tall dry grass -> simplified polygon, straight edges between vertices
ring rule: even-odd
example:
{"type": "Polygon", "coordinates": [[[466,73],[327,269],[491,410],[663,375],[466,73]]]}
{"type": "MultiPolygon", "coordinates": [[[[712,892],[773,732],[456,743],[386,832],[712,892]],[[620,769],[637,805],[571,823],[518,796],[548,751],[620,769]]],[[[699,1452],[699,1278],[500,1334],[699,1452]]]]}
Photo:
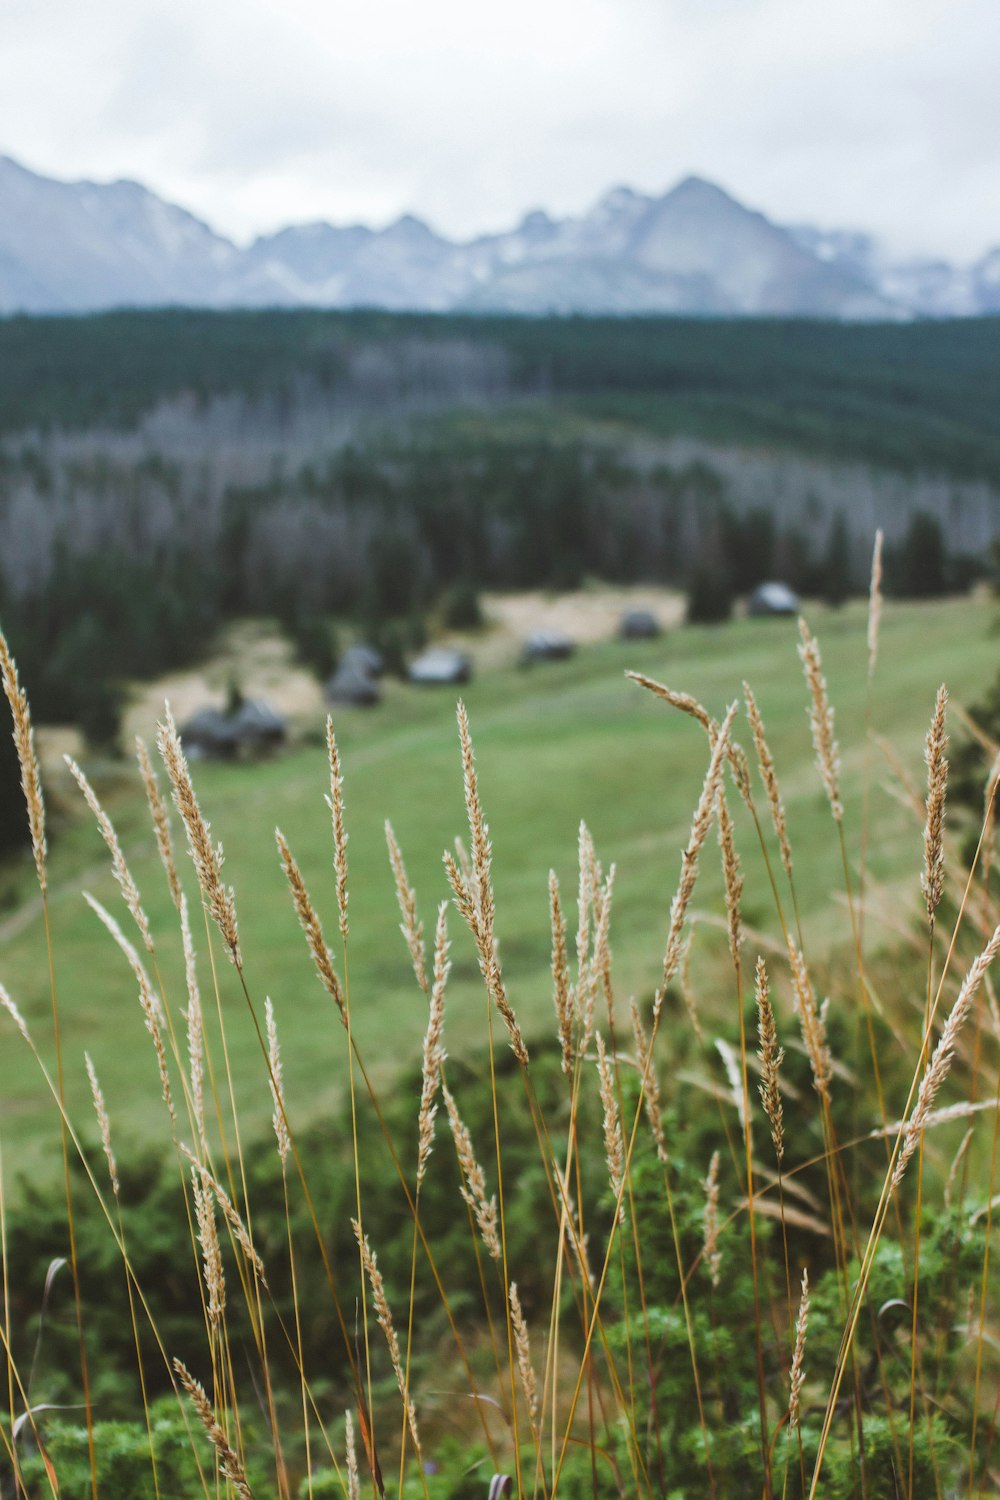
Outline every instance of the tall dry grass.
{"type": "MultiPolygon", "coordinates": [[[[150,1389],[172,1390],[204,1495],[414,1494],[827,1496],[996,1494],[996,1301],[989,1281],[1000,1097],[998,1013],[989,978],[1000,944],[993,894],[981,875],[995,782],[976,855],[967,862],[947,823],[947,691],[929,706],[926,797],[901,791],[923,826],[923,983],[892,995],[873,976],[878,952],[865,890],[866,827],[852,828],[819,644],[803,621],[800,651],[818,773],[845,873],[830,921],[849,919],[851,961],[827,999],[799,917],[794,874],[810,853],[795,846],[754,690],[743,684],[749,742],[764,796],[759,807],[735,701],[719,722],[692,695],[640,676],[635,681],[704,734],[706,769],[672,898],[664,902],[664,958],[645,1005],[616,992],[612,946],[614,875],[580,827],[575,939],[555,871],[548,878],[557,1103],[536,1059],[550,1044],[523,1027],[506,977],[491,844],[467,711],[458,705],[457,769],[464,787],[469,842],[442,856],[453,907],[468,930],[483,984],[485,1064],[476,1139],[461,1110],[445,1045],[451,949],[447,901],[438,906],[431,957],[401,848],[385,826],[405,945],[428,1016],[411,1140],[394,1135],[351,1021],[347,773],[328,723],[332,857],[339,952],[334,953],[298,862],[278,829],[278,859],[333,1021],[316,1043],[347,1052],[354,1266],[332,1260],[330,1227],[317,1212],[299,1139],[308,1110],[285,1092],[278,1008],[257,992],[237,924],[237,906],[168,709],[157,742],[206,921],[199,964],[168,811],[144,745],[138,760],[179,930],[153,934],[115,829],[81,769],[70,767],[98,824],[146,962],[109,912],[90,902],[131,968],[161,1079],[166,1130],[198,1288],[199,1348],[172,1349],[125,1232],[113,1114],[89,1057],[65,1061],[88,1070],[108,1185],[103,1184],[65,1103],[57,985],[52,985],[57,1078],[4,987],[0,999],[53,1105],[66,1151],[67,1208],[92,1496],[100,1493],[103,1462],[90,1405],[89,1372],[101,1353],[89,1346],[73,1243],[69,1159],[77,1156],[125,1278],[149,1453],[149,1494],[161,1494],[150,1389]],[[693,900],[717,830],[730,975],[716,1004],[700,1005],[692,952],[693,900]],[[978,1257],[965,1325],[957,1326],[953,1297],[922,1295],[922,1243],[930,1188],[947,1199],[949,1234],[978,1257]],[[391,1167],[408,1230],[408,1275],[390,1297],[366,1214],[365,1159],[377,1147],[391,1167]],[[268,1096],[283,1187],[284,1226],[259,1232],[250,1165],[262,1146],[240,1129],[241,1108],[253,1089],[268,1096]],[[427,1353],[471,1408],[470,1472],[441,1468],[435,1454],[446,1425],[427,1375],[427,1353]],[[508,1129],[519,1121],[535,1144],[534,1261],[524,1265],[524,1230],[515,1229],[508,1129]],[[447,1149],[455,1156],[455,1212],[446,1243],[435,1243],[425,1225],[428,1163],[447,1149]],[[760,847],[776,937],[758,941],[744,922],[743,838],[760,847]],[[318,1262],[336,1344],[320,1367],[307,1352],[304,1266],[318,1262]],[[481,1306],[456,1305],[445,1261],[464,1222],[481,1306]],[[252,1026],[261,1047],[257,1078],[233,1077],[226,1037],[239,1023],[252,1026]],[[966,1131],[950,1172],[927,1171],[930,1134],[957,1121],[966,1131]],[[158,960],[164,941],[183,953],[185,994],[168,994],[158,960]],[[416,1314],[418,1276],[438,1298],[432,1332],[416,1314]],[[989,1176],[973,1185],[960,1165],[990,1128],[979,1150],[989,1176]],[[903,1308],[907,1346],[884,1332],[891,1300],[903,1308]],[[274,1269],[290,1282],[291,1316],[271,1292],[274,1269]],[[889,1267],[904,1294],[878,1305],[889,1267]],[[362,1102],[382,1139],[373,1142],[358,1125],[362,1102]],[[548,1293],[526,1306],[519,1289],[527,1279],[548,1293]],[[206,1003],[215,1006],[217,1035],[203,1024],[206,1003]]],[[[29,1495],[28,1453],[40,1455],[49,1494],[63,1493],[29,1377],[15,1351],[0,1171],[8,1415],[0,1425],[13,1494],[29,1495]]],[[[42,897],[47,893],[44,807],[26,697],[1,636],[0,653],[42,897]]],[[[867,651],[869,695],[878,657],[880,545],[875,547],[867,651]]],[[[875,765],[866,745],[864,809],[875,765]]]]}

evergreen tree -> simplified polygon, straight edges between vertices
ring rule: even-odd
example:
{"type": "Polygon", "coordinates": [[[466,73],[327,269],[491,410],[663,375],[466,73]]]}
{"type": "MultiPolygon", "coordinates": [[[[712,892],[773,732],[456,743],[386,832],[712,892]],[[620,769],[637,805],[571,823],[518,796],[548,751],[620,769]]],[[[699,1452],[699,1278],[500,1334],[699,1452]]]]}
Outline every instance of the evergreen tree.
{"type": "Polygon", "coordinates": [[[823,598],[830,605],[838,607],[846,601],[851,591],[851,567],[850,534],[844,512],[838,512],[831,525],[823,567],[823,598]]]}
{"type": "Polygon", "coordinates": [[[947,592],[947,557],[941,525],[934,517],[924,512],[918,512],[913,516],[898,556],[895,571],[895,592],[905,597],[921,598],[938,596],[947,592]]]}
{"type": "Polygon", "coordinates": [[[729,576],[722,566],[708,559],[698,563],[693,572],[688,595],[686,615],[689,623],[700,624],[718,623],[729,619],[732,612],[733,594],[729,576]]]}

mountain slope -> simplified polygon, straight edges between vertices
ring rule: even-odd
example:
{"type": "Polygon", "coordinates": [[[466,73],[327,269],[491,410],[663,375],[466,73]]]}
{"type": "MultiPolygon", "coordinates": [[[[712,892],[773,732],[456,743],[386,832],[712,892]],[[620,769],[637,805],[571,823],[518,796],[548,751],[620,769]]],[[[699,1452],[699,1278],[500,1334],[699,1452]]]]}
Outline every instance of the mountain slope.
{"type": "Polygon", "coordinates": [[[239,254],[235,247],[184,210],[167,203],[137,183],[123,181],[102,185],[87,182],[63,183],[40,177],[8,158],[0,156],[0,309],[7,311],[85,311],[123,305],[213,304],[219,279],[239,254]]]}

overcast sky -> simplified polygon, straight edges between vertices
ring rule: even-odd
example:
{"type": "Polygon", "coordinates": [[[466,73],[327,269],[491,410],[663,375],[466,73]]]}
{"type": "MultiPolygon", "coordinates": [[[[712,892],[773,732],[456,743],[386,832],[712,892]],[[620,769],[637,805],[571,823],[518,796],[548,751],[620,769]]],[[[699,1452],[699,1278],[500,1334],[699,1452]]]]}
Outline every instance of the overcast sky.
{"type": "Polygon", "coordinates": [[[409,210],[455,236],[508,226],[532,206],[577,213],[618,182],[658,194],[691,171],[708,177],[778,220],[873,229],[900,249],[970,258],[1000,242],[1000,0],[565,0],[256,0],[0,0],[0,150],[51,176],[135,177],[241,240],[288,222],[321,218],[382,224],[409,210]]]}

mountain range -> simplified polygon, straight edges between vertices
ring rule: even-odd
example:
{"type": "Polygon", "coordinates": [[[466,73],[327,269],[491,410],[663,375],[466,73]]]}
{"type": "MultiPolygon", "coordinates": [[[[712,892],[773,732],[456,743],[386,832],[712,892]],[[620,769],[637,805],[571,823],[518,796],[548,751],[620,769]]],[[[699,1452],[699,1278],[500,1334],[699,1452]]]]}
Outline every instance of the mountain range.
{"type": "Polygon", "coordinates": [[[0,155],[0,313],[81,313],[126,306],[271,307],[377,307],[396,310],[534,314],[680,314],[710,316],[790,316],[862,321],[1000,313],[1000,246],[966,268],[931,260],[895,261],[868,235],[776,224],[708,181],[690,176],[658,198],[618,186],[582,216],[557,219],[535,209],[510,231],[461,242],[447,239],[409,214],[383,229],[315,223],[292,225],[242,248],[179,206],[166,202],[137,182],[63,182],[37,174],[0,155]]]}

